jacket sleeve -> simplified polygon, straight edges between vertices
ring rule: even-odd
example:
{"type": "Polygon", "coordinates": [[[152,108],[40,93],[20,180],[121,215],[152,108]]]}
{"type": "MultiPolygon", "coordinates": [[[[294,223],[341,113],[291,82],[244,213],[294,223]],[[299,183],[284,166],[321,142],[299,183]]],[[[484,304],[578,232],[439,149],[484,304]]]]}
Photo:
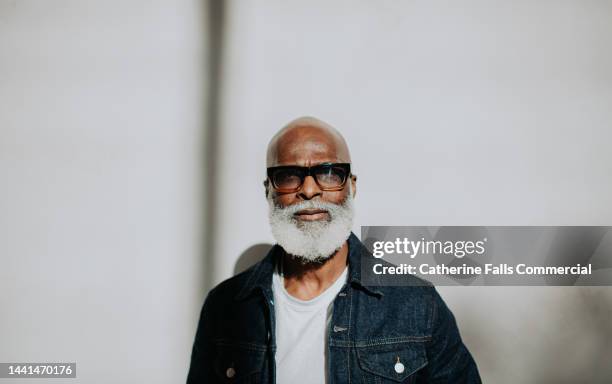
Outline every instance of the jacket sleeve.
{"type": "Polygon", "coordinates": [[[192,351],[190,366],[187,378],[187,384],[194,384],[209,383],[214,381],[213,374],[213,349],[212,344],[211,291],[208,295],[204,303],[200,316],[192,351]]]}
{"type": "Polygon", "coordinates": [[[481,381],[475,361],[461,339],[456,323],[455,318],[434,287],[433,314],[433,327],[432,338],[428,350],[428,383],[450,383],[457,384],[464,383],[468,384],[477,383],[481,383],[481,381]]]}

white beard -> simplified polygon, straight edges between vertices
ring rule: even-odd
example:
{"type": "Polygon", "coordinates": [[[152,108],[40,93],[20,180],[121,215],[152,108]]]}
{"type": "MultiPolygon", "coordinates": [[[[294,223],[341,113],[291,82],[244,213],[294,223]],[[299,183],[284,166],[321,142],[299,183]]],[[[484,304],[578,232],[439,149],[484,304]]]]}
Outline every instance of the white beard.
{"type": "Polygon", "coordinates": [[[321,201],[307,200],[283,208],[274,204],[273,199],[268,196],[269,208],[269,219],[273,236],[281,247],[289,254],[301,259],[302,263],[323,262],[334,254],[344,243],[351,234],[354,213],[352,192],[349,183],[349,192],[344,202],[340,205],[321,201]],[[297,212],[305,209],[323,209],[328,211],[330,219],[319,221],[299,221],[293,216],[297,212]]]}

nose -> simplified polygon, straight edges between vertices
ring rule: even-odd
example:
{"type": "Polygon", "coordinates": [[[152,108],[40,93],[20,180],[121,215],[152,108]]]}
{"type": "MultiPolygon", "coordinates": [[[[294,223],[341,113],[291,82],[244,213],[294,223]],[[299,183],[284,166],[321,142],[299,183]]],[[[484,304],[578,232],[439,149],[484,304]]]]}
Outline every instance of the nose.
{"type": "Polygon", "coordinates": [[[322,192],[318,185],[313,177],[309,175],[305,177],[302,187],[299,191],[298,195],[305,200],[309,200],[315,197],[320,195],[322,192]]]}

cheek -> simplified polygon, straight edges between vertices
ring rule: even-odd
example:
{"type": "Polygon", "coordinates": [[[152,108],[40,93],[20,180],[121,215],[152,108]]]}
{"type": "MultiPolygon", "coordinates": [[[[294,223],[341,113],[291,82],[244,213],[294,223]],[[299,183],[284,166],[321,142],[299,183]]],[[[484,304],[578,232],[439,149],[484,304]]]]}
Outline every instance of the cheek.
{"type": "Polygon", "coordinates": [[[299,201],[296,197],[296,194],[293,193],[289,194],[281,194],[273,193],[273,199],[275,203],[276,204],[285,207],[295,203],[299,201]]]}
{"type": "Polygon", "coordinates": [[[322,200],[335,204],[339,205],[343,203],[345,200],[348,194],[348,188],[345,188],[345,189],[341,191],[331,192],[325,192],[322,196],[322,200]]]}

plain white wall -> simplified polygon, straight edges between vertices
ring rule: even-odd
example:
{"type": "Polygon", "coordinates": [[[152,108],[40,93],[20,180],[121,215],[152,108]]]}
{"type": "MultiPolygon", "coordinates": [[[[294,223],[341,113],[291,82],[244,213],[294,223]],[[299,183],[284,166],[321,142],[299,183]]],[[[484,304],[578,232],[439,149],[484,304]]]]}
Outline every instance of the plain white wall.
{"type": "MultiPolygon", "coordinates": [[[[358,178],[356,232],[363,225],[607,225],[612,220],[612,157],[610,153],[612,113],[612,3],[586,0],[534,1],[449,0],[445,1],[313,1],[259,0],[228,2],[229,14],[220,148],[219,217],[215,269],[216,283],[232,275],[238,256],[250,245],[273,241],[267,225],[267,208],[261,183],[265,174],[264,152],[269,138],[286,122],[301,115],[316,115],[342,130],[349,144],[358,178]]],[[[444,288],[440,289],[457,317],[467,343],[479,363],[485,382],[507,383],[603,381],[611,375],[602,362],[611,358],[610,328],[600,321],[610,314],[612,291],[608,288],[444,288]]]]}
{"type": "Polygon", "coordinates": [[[204,12],[201,1],[158,0],[154,1],[59,1],[0,0],[0,308],[0,362],[32,362],[77,361],[77,383],[172,383],[185,381],[197,318],[203,297],[201,240],[204,191],[202,178],[205,53],[204,12]]]}

